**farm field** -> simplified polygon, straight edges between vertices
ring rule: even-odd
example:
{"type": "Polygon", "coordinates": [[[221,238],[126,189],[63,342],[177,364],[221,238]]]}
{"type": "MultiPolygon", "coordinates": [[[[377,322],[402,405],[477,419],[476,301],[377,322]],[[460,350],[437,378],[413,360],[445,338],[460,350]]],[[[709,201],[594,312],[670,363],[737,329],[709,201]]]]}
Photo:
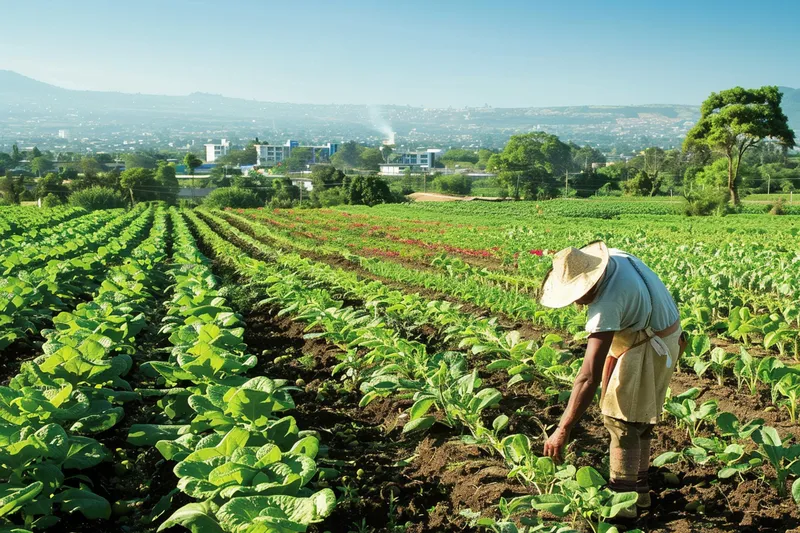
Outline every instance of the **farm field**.
{"type": "Polygon", "coordinates": [[[800,442],[796,441],[800,376],[800,216],[766,216],[762,205],[722,218],[685,218],[669,203],[608,201],[499,203],[449,202],[310,210],[184,210],[151,203],[114,211],[0,208],[0,531],[339,532],[398,531],[646,531],[651,532],[800,531],[800,442]],[[557,424],[583,354],[585,313],[574,307],[552,311],[537,304],[536,294],[555,250],[598,239],[639,256],[660,275],[681,306],[681,320],[693,339],[674,378],[653,445],[653,508],[636,520],[611,527],[612,515],[636,499],[606,490],[608,438],[595,404],[576,429],[563,466],[540,457],[545,434],[557,424]]]}

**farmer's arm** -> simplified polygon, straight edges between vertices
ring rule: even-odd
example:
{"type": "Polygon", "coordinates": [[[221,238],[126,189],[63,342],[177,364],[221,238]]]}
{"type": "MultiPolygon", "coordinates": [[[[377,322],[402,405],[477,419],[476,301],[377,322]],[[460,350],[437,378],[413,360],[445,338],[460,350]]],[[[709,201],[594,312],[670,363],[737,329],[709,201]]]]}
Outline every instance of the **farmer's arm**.
{"type": "Polygon", "coordinates": [[[588,344],[582,366],[574,383],[568,404],[557,428],[550,436],[544,446],[544,454],[557,459],[561,459],[561,453],[569,438],[570,431],[582,416],[593,400],[597,389],[601,382],[605,361],[610,348],[615,331],[590,334],[588,344]]]}

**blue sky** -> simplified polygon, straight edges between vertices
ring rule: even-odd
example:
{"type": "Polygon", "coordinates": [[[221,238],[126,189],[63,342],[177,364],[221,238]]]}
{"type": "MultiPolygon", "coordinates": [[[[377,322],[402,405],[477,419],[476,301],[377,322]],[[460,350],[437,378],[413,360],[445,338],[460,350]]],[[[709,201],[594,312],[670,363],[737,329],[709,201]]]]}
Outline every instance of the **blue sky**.
{"type": "Polygon", "coordinates": [[[0,0],[3,28],[0,32],[0,67],[67,88],[181,95],[197,91],[268,101],[326,103],[406,104],[432,107],[493,105],[499,107],[597,104],[700,103],[710,92],[738,85],[749,87],[773,84],[800,88],[800,2],[793,0],[731,1],[703,0],[574,1],[504,0],[485,1],[411,0],[403,2],[351,0],[294,2],[263,0],[68,0],[36,1],[0,0]]]}

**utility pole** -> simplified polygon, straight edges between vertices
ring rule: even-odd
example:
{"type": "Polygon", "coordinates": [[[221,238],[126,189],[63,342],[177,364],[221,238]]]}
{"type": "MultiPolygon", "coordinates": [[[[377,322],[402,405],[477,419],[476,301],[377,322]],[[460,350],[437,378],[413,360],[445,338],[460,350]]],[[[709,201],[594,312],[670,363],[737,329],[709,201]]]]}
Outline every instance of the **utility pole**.
{"type": "MultiPolygon", "coordinates": [[[[769,197],[770,191],[771,181],[771,177],[769,173],[767,173],[768,181],[768,189],[767,194],[769,197]]],[[[762,156],[763,158],[763,153],[762,156]]]]}

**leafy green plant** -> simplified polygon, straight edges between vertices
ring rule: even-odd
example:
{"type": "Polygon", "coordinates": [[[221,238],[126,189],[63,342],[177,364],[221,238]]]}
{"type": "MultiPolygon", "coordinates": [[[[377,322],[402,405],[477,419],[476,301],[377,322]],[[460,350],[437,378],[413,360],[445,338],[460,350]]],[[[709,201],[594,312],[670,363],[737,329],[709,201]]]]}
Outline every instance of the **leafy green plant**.
{"type": "Polygon", "coordinates": [[[571,515],[574,523],[581,517],[593,532],[608,531],[605,520],[616,516],[623,510],[635,507],[638,496],[635,492],[616,493],[607,488],[603,488],[606,484],[606,480],[592,467],[585,466],[577,470],[575,478],[559,482],[560,493],[545,494],[521,497],[513,501],[519,509],[526,507],[549,512],[557,517],[565,517],[571,515]]]}
{"type": "Polygon", "coordinates": [[[696,388],[691,388],[683,393],[666,400],[664,407],[665,412],[675,417],[677,422],[678,427],[682,427],[686,429],[690,438],[694,438],[696,433],[704,423],[709,423],[713,421],[717,415],[718,405],[717,400],[709,400],[698,406],[695,400],[700,394],[700,390],[696,388]]]}

